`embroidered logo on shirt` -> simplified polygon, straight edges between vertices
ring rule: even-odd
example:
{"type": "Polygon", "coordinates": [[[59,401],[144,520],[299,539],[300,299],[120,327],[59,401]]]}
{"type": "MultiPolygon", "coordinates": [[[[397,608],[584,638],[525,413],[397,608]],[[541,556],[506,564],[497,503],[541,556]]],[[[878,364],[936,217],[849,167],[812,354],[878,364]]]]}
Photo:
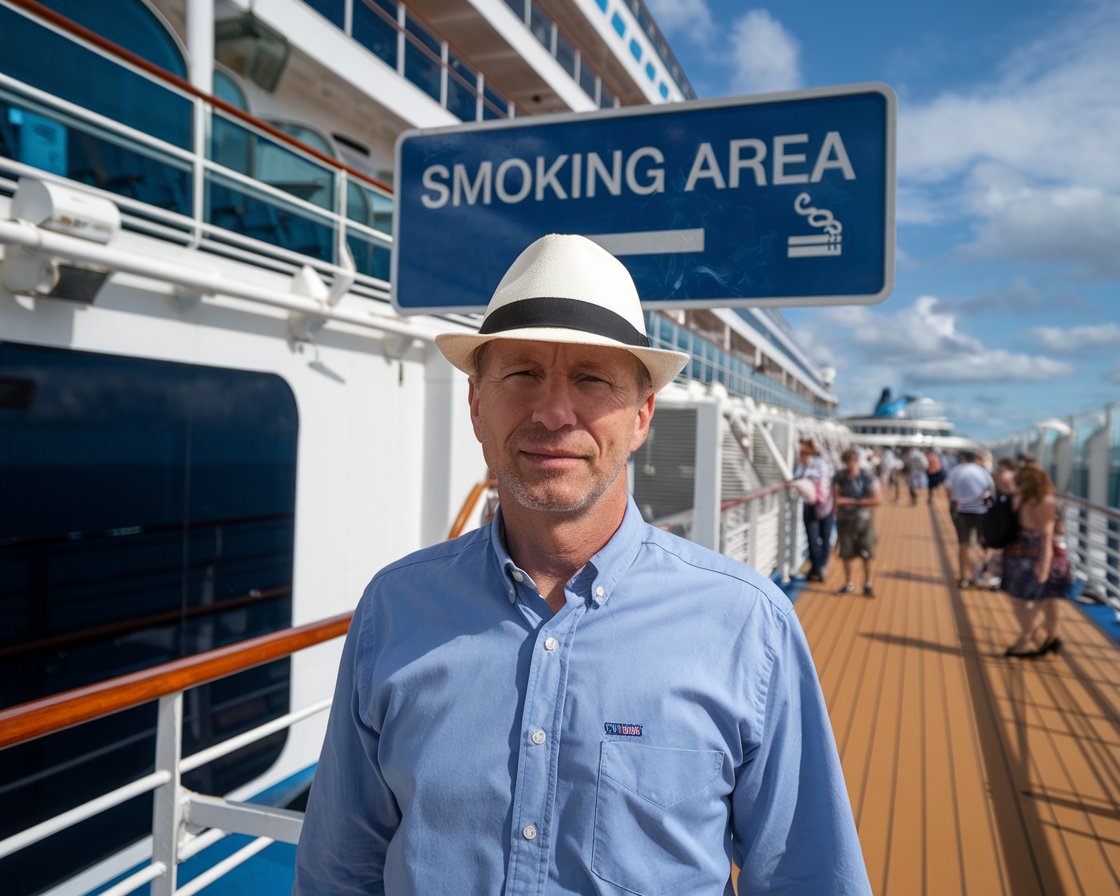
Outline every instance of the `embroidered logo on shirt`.
{"type": "Polygon", "coordinates": [[[624,723],[606,722],[604,725],[606,735],[614,735],[642,737],[642,725],[631,723],[624,723]]]}

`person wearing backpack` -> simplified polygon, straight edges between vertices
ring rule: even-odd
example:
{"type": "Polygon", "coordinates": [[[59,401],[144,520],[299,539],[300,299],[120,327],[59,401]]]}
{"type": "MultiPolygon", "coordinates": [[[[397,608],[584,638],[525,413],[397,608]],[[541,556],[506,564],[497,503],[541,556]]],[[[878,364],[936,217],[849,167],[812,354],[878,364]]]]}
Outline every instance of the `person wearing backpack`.
{"type": "Polygon", "coordinates": [[[980,577],[991,590],[998,590],[1001,582],[1003,549],[1018,538],[1019,528],[1018,516],[1013,506],[1014,478],[1018,465],[1013,458],[1003,457],[996,461],[993,476],[996,492],[987,500],[988,508],[981,521],[980,541],[987,554],[980,577]]]}
{"type": "Polygon", "coordinates": [[[988,511],[987,499],[995,492],[995,486],[990,474],[979,462],[979,454],[972,450],[962,450],[960,454],[960,461],[950,472],[944,484],[949,495],[959,547],[959,588],[971,587],[982,566],[980,535],[981,522],[988,511]]]}

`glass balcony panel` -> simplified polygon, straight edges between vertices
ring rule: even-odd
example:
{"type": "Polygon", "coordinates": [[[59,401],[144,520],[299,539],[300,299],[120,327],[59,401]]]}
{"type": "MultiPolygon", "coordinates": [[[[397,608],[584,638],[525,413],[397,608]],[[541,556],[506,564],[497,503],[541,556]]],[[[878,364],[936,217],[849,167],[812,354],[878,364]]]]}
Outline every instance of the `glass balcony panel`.
{"type": "Polygon", "coordinates": [[[376,229],[391,236],[393,232],[393,197],[371,191],[367,191],[367,195],[370,201],[372,218],[369,223],[376,229]]]}
{"type": "Polygon", "coordinates": [[[551,53],[552,49],[552,41],[553,23],[541,12],[536,3],[531,3],[529,25],[530,30],[540,43],[551,53]]]}
{"type": "Polygon", "coordinates": [[[398,65],[398,29],[396,23],[396,4],[369,0],[353,0],[351,37],[395,70],[398,65]]]}
{"type": "Polygon", "coordinates": [[[483,93],[483,120],[489,120],[507,118],[509,117],[509,110],[508,101],[502,96],[491,88],[484,84],[483,93]]]}
{"type": "Polygon", "coordinates": [[[509,7],[520,20],[525,21],[525,9],[527,0],[506,0],[506,2],[509,7]]]}
{"type": "MultiPolygon", "coordinates": [[[[326,18],[333,24],[340,29],[344,28],[345,20],[345,0],[305,0],[306,3],[326,18]]],[[[354,5],[360,5],[360,1],[354,5]]]]}
{"type": "Polygon", "coordinates": [[[576,77],[577,69],[575,48],[559,30],[556,31],[556,46],[555,57],[562,67],[574,78],[576,77]]]}
{"type": "Polygon", "coordinates": [[[191,174],[186,163],[157,155],[147,149],[120,139],[114,141],[92,129],[86,130],[16,103],[0,98],[0,155],[143,203],[186,215],[192,214],[191,174]]]}
{"type": "Polygon", "coordinates": [[[183,149],[191,147],[192,123],[192,104],[189,99],[40,25],[6,6],[0,6],[0,56],[6,74],[53,95],[183,149]],[[27,47],[34,47],[36,52],[27,52],[27,47]]]}
{"type": "MultiPolygon", "coordinates": [[[[232,169],[325,209],[333,210],[335,206],[335,172],[323,164],[312,160],[276,140],[261,135],[219,114],[214,114],[212,127],[211,159],[232,169]]],[[[329,151],[329,144],[323,143],[323,148],[329,151]]],[[[322,137],[313,142],[322,143],[322,137]]]]}
{"type": "Polygon", "coordinates": [[[598,79],[593,70],[581,59],[579,78],[580,87],[593,101],[598,99],[597,85],[598,79]]]}
{"type": "Polygon", "coordinates": [[[389,281],[391,253],[390,249],[372,238],[364,234],[349,232],[347,236],[347,244],[353,257],[357,272],[386,281],[389,281]]]}
{"type": "Polygon", "coordinates": [[[335,229],[331,221],[267,195],[255,192],[241,184],[226,180],[219,175],[212,175],[208,178],[206,192],[206,221],[241,235],[327,262],[334,262],[335,229]]]}
{"type": "Polygon", "coordinates": [[[346,217],[350,220],[363,224],[370,224],[372,215],[366,191],[354,179],[347,182],[346,199],[346,217]]]}
{"type": "Polygon", "coordinates": [[[405,77],[438,102],[441,98],[441,73],[440,48],[439,44],[420,23],[410,17],[407,26],[407,39],[405,45],[405,77]]]}
{"type": "Polygon", "coordinates": [[[605,84],[600,84],[600,93],[599,102],[600,108],[612,108],[615,104],[615,99],[613,93],[607,88],[605,84]]]}
{"type": "Polygon", "coordinates": [[[448,57],[447,99],[446,108],[463,121],[474,121],[477,117],[477,102],[478,96],[476,88],[477,74],[473,68],[455,54],[449,52],[448,57]]]}

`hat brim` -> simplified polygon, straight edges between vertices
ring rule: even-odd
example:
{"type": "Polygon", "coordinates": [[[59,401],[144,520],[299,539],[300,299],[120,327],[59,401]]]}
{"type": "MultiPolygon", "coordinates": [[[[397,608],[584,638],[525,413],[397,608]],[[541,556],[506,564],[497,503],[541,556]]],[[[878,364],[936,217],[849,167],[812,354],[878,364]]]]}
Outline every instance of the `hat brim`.
{"type": "Polygon", "coordinates": [[[673,381],[691,358],[688,354],[674,351],[630,346],[609,338],[588,332],[555,327],[533,327],[528,328],[505,330],[498,334],[445,333],[436,336],[435,342],[442,354],[453,366],[470,376],[476,375],[474,360],[476,350],[485,343],[496,340],[522,340],[605,347],[627,351],[639,359],[649,372],[653,389],[656,393],[673,381]]]}

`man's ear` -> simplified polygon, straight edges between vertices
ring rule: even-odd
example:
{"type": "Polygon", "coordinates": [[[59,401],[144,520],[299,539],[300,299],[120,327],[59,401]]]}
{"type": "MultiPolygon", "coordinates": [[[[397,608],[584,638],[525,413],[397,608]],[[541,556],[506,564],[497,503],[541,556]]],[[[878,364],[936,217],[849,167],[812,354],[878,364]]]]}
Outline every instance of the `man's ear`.
{"type": "Polygon", "coordinates": [[[635,452],[645,441],[648,436],[650,425],[654,411],[655,401],[655,394],[651,391],[637,408],[637,420],[630,446],[630,453],[635,452]]]}
{"type": "Polygon", "coordinates": [[[479,410],[480,398],[479,391],[476,384],[475,377],[471,376],[468,379],[468,399],[472,426],[477,440],[482,441],[479,424],[479,410]]]}

